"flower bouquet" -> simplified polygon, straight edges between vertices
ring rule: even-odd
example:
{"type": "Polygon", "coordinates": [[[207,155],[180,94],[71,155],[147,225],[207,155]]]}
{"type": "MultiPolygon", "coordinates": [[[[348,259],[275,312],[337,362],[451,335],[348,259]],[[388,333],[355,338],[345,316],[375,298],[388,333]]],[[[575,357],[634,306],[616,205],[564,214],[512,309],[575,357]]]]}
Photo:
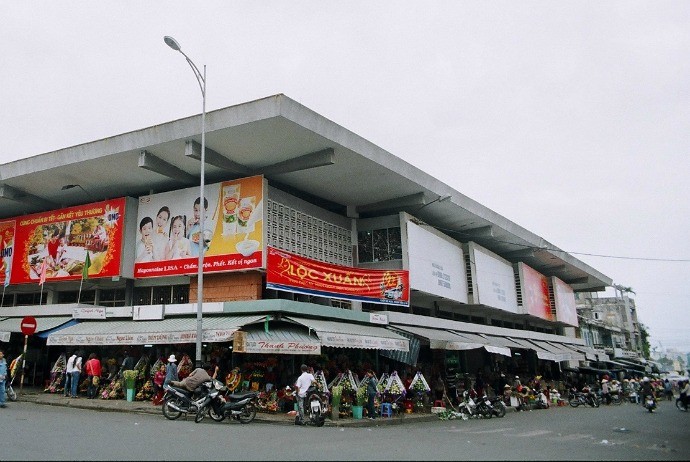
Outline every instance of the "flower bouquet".
{"type": "Polygon", "coordinates": [[[411,381],[409,389],[420,395],[424,394],[431,391],[431,390],[421,371],[418,371],[412,381],[411,381]]]}
{"type": "Polygon", "coordinates": [[[339,408],[341,402],[343,389],[341,385],[336,385],[331,388],[331,404],[333,408],[339,408]]]}
{"type": "Polygon", "coordinates": [[[191,373],[193,369],[193,364],[188,354],[184,354],[178,365],[178,376],[180,381],[187,377],[191,373]]]}
{"type": "Polygon", "coordinates": [[[405,396],[406,392],[404,385],[402,381],[398,375],[397,371],[393,371],[391,375],[389,376],[384,392],[396,397],[401,396],[405,396]]]}
{"type": "Polygon", "coordinates": [[[127,389],[133,389],[135,388],[136,380],[138,376],[138,371],[134,370],[127,370],[123,372],[123,379],[127,389]]]}
{"type": "Polygon", "coordinates": [[[319,370],[320,371],[315,372],[314,377],[315,379],[313,384],[317,389],[319,393],[328,394],[329,392],[328,386],[324,375],[323,371],[319,370]]]}
{"type": "Polygon", "coordinates": [[[367,401],[367,390],[366,383],[364,386],[360,386],[356,391],[355,400],[357,406],[362,406],[366,405],[367,401]]]}
{"type": "Polygon", "coordinates": [[[43,391],[46,392],[55,393],[60,391],[64,387],[63,380],[63,375],[65,370],[66,364],[66,354],[61,354],[55,363],[51,371],[51,381],[49,386],[43,391]]]}
{"type": "Polygon", "coordinates": [[[389,374],[385,373],[383,373],[378,381],[377,388],[378,393],[382,393],[381,394],[385,391],[389,377],[389,374]]]}

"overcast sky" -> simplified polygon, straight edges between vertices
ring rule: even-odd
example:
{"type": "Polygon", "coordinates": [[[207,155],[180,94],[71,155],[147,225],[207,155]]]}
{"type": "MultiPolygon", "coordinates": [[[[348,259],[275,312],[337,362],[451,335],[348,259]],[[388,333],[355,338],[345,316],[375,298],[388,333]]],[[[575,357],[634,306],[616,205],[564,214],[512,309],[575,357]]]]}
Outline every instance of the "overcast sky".
{"type": "Polygon", "coordinates": [[[650,329],[652,347],[690,349],[688,289],[690,285],[690,1],[558,1],[455,1],[419,2],[393,1],[157,1],[4,1],[0,31],[0,164],[201,113],[201,92],[187,63],[163,43],[164,35],[174,36],[197,66],[207,65],[207,111],[282,93],[436,177],[466,195],[569,252],[622,285],[634,289],[639,318],[650,329]]]}

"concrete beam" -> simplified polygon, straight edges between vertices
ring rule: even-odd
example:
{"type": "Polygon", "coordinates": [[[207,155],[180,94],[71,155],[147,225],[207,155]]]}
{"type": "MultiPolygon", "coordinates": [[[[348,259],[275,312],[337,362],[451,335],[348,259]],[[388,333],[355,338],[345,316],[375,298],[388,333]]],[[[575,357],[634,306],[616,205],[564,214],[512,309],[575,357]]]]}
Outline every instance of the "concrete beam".
{"type": "Polygon", "coordinates": [[[141,168],[166,176],[184,183],[193,183],[198,181],[198,178],[159,158],[145,150],[140,151],[138,166],[141,168]]]}

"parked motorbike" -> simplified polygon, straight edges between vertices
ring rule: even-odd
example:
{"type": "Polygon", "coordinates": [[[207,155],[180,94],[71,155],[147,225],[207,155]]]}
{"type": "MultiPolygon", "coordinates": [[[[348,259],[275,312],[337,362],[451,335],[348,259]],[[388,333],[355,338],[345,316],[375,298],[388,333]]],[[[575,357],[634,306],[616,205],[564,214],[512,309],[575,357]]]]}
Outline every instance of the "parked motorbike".
{"type": "Polygon", "coordinates": [[[653,413],[657,406],[655,398],[651,395],[647,395],[645,396],[644,407],[651,413],[653,413]]]}
{"type": "Polygon", "coordinates": [[[507,411],[507,407],[502,397],[501,396],[497,396],[490,399],[491,404],[493,407],[493,413],[496,417],[501,418],[505,416],[507,411]]]}
{"type": "MultiPolygon", "coordinates": [[[[327,411],[327,402],[319,393],[316,387],[312,386],[307,391],[304,403],[304,407],[306,420],[302,423],[319,427],[325,425],[325,414],[327,411]]],[[[299,417],[297,415],[296,420],[296,424],[299,417]]]]}
{"type": "Polygon", "coordinates": [[[601,405],[595,394],[590,391],[589,388],[585,387],[582,392],[578,392],[575,388],[571,389],[568,403],[572,407],[577,407],[581,405],[585,406],[588,405],[597,408],[601,405]]]}
{"type": "Polygon", "coordinates": [[[492,403],[489,399],[485,393],[481,398],[482,399],[477,399],[477,410],[480,415],[486,418],[491,418],[494,414],[494,407],[492,403]]]}
{"type": "Polygon", "coordinates": [[[223,383],[215,379],[211,379],[211,385],[207,394],[202,398],[204,399],[197,403],[197,407],[195,419],[195,423],[201,422],[204,418],[206,414],[210,414],[210,405],[213,401],[218,399],[222,392],[223,392],[227,389],[223,383]]]}
{"type": "Polygon", "coordinates": [[[199,418],[199,413],[208,414],[215,422],[220,422],[228,417],[238,421],[243,424],[251,423],[257,415],[259,392],[248,392],[228,393],[227,387],[219,381],[213,380],[213,387],[217,391],[209,401],[203,403],[203,412],[200,408],[196,418],[203,419],[203,416],[199,418]]]}
{"type": "Polygon", "coordinates": [[[547,409],[549,408],[549,404],[548,400],[546,396],[542,390],[538,390],[536,393],[534,407],[537,409],[547,409]]]}
{"type": "Polygon", "coordinates": [[[193,391],[188,391],[186,388],[176,387],[169,385],[165,387],[165,393],[163,398],[162,411],[164,416],[170,420],[176,420],[183,414],[193,413],[197,414],[198,409],[202,405],[213,386],[213,382],[209,381],[203,383],[193,391]]]}

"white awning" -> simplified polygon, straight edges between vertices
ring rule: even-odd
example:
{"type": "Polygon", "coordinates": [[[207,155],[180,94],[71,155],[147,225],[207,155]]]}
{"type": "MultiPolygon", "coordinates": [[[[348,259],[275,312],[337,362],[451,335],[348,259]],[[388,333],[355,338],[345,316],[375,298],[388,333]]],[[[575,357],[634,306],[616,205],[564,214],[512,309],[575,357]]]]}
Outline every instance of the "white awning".
{"type": "Polygon", "coordinates": [[[559,362],[562,361],[566,361],[571,359],[571,353],[563,348],[558,347],[545,341],[535,340],[529,340],[534,344],[555,356],[555,360],[559,362]]]}
{"type": "Polygon", "coordinates": [[[575,348],[568,345],[557,342],[545,342],[555,346],[565,352],[564,353],[569,355],[568,360],[575,361],[583,361],[586,359],[586,355],[576,350],[575,348]]]}
{"type": "Polygon", "coordinates": [[[465,338],[469,341],[480,343],[486,351],[496,354],[500,354],[506,356],[512,356],[510,348],[503,346],[500,342],[496,342],[492,341],[489,337],[476,333],[472,333],[463,331],[451,331],[465,338]]]}
{"type": "Polygon", "coordinates": [[[236,331],[234,335],[233,351],[237,353],[285,354],[302,354],[321,355],[321,341],[315,336],[310,336],[303,327],[288,325],[282,326],[271,326],[267,333],[263,326],[259,329],[255,327],[236,331]]]}
{"type": "Polygon", "coordinates": [[[409,351],[409,340],[402,336],[382,327],[318,319],[314,319],[289,316],[284,319],[303,325],[316,332],[323,346],[346,348],[378,349],[387,350],[409,351]]]}
{"type": "Polygon", "coordinates": [[[522,346],[521,348],[535,351],[539,359],[549,360],[554,361],[558,361],[557,355],[548,351],[543,348],[538,346],[530,340],[512,337],[507,337],[512,341],[522,346]]]}
{"type": "MultiPolygon", "coordinates": [[[[72,316],[36,316],[36,334],[50,330],[72,321],[72,316]]],[[[12,333],[21,333],[21,323],[24,317],[9,317],[0,320],[0,341],[9,342],[12,333]]]]}
{"type": "MultiPolygon", "coordinates": [[[[98,321],[85,321],[73,326],[61,330],[48,336],[47,345],[133,345],[156,344],[181,344],[196,343],[197,323],[197,318],[179,318],[175,317],[161,320],[138,321],[128,320],[98,321]]],[[[265,316],[252,315],[254,316],[209,316],[202,318],[202,342],[228,342],[233,340],[233,333],[244,325],[253,323],[263,320],[265,316]]]]}
{"type": "Polygon", "coordinates": [[[467,350],[481,348],[485,345],[481,343],[469,342],[466,338],[446,330],[402,325],[394,325],[393,327],[402,331],[410,333],[418,337],[427,339],[430,343],[430,349],[455,350],[467,350]]]}

